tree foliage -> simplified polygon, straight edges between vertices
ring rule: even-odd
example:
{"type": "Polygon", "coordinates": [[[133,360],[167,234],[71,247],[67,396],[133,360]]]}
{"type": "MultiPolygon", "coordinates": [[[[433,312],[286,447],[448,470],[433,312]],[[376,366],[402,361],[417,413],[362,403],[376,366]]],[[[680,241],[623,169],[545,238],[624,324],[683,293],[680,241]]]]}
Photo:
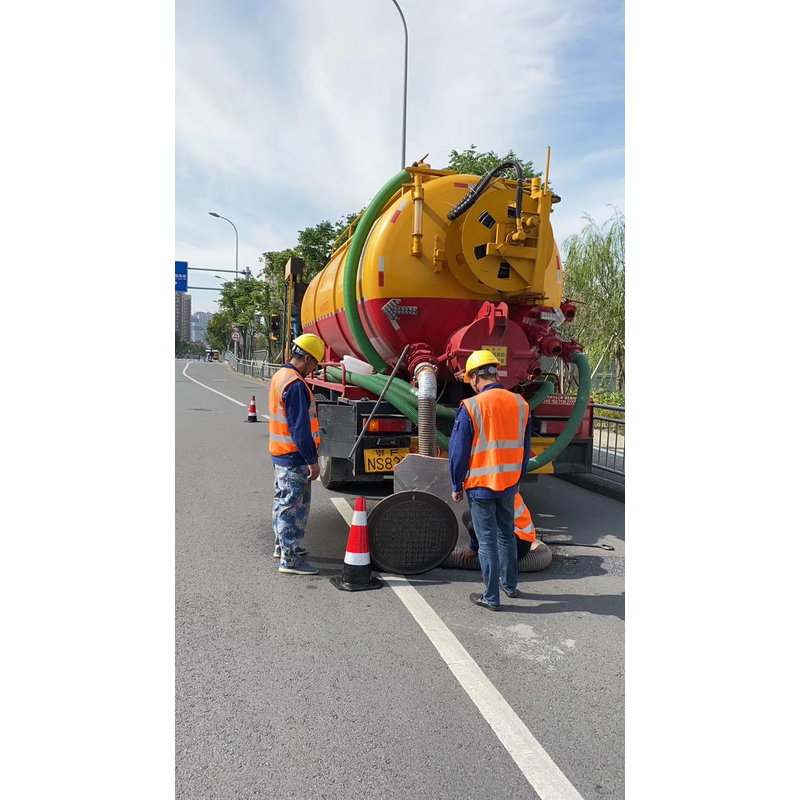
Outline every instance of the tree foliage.
{"type": "Polygon", "coordinates": [[[296,252],[304,261],[306,265],[303,275],[304,282],[309,283],[324,267],[328,262],[333,244],[339,236],[358,216],[358,213],[349,213],[334,223],[326,220],[312,227],[306,228],[298,232],[298,241],[296,247],[296,252]]]}
{"type": "Polygon", "coordinates": [[[248,358],[253,348],[253,342],[256,337],[264,334],[267,329],[270,305],[271,291],[268,283],[255,277],[249,277],[226,282],[222,286],[218,312],[209,322],[206,332],[207,338],[220,350],[230,346],[232,327],[238,328],[243,338],[240,354],[243,358],[248,358]]]}
{"type": "Polygon", "coordinates": [[[201,343],[189,342],[182,339],[178,331],[175,331],[175,357],[182,357],[186,355],[202,355],[205,351],[205,345],[201,343]]]}
{"type": "Polygon", "coordinates": [[[286,264],[290,257],[299,255],[296,249],[284,249],[286,250],[264,252],[259,260],[264,266],[259,276],[265,283],[268,288],[268,313],[284,315],[285,309],[284,271],[286,264]]]}
{"type": "Polygon", "coordinates": [[[228,312],[218,311],[209,321],[206,328],[206,338],[209,344],[213,349],[217,349],[223,351],[229,347],[232,322],[232,318],[228,312]]]}
{"type": "Polygon", "coordinates": [[[615,388],[619,391],[624,383],[625,371],[625,216],[616,209],[614,215],[601,227],[588,215],[584,215],[587,224],[580,233],[567,238],[562,247],[565,281],[565,297],[586,303],[579,307],[574,324],[574,335],[585,347],[594,370],[606,358],[614,364],[616,376],[615,388]]]}
{"type": "MultiPolygon", "coordinates": [[[[522,168],[523,176],[528,178],[541,177],[542,173],[535,171],[531,161],[522,161],[511,149],[504,157],[493,151],[478,152],[475,144],[460,153],[454,150],[450,152],[449,162],[445,168],[463,174],[468,174],[480,176],[507,160],[515,160],[520,162],[522,168]]],[[[506,177],[516,177],[516,171],[511,169],[506,172],[506,177]]]]}

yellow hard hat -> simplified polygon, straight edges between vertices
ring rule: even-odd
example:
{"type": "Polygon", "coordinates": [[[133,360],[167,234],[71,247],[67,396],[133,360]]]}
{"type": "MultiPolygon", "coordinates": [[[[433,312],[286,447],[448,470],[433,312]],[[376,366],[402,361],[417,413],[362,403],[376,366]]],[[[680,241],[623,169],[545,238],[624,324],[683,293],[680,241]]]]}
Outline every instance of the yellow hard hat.
{"type": "Polygon", "coordinates": [[[313,334],[305,333],[292,340],[294,345],[310,355],[318,362],[322,362],[324,359],[326,345],[321,338],[313,334]]]}
{"type": "Polygon", "coordinates": [[[501,363],[497,357],[491,352],[487,350],[479,350],[472,353],[467,360],[464,377],[464,382],[469,384],[469,376],[471,372],[487,365],[500,365],[501,363]]]}

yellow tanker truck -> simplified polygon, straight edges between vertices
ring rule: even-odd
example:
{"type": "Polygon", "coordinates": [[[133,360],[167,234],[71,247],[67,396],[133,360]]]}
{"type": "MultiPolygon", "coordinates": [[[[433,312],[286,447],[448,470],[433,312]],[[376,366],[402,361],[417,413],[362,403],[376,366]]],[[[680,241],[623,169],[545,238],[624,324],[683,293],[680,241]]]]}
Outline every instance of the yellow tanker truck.
{"type": "Polygon", "coordinates": [[[592,410],[589,398],[589,369],[581,346],[567,334],[577,306],[563,297],[563,268],[550,221],[552,206],[560,200],[540,178],[524,179],[518,162],[506,162],[481,177],[433,169],[422,160],[394,176],[336,242],[329,262],[305,290],[301,312],[302,330],[322,337],[328,347],[321,373],[309,381],[316,395],[321,428],[320,467],[322,482],[330,488],[391,475],[396,464],[411,451],[431,456],[445,454],[459,402],[472,390],[462,381],[467,357],[476,349],[489,349],[500,359],[499,381],[528,400],[533,411],[534,435],[528,473],[589,471],[592,448],[592,410]],[[543,370],[542,359],[577,363],[580,381],[577,398],[560,394],[543,370]],[[516,180],[503,177],[504,170],[515,170],[516,180]],[[341,365],[346,355],[351,368],[341,365]]]}

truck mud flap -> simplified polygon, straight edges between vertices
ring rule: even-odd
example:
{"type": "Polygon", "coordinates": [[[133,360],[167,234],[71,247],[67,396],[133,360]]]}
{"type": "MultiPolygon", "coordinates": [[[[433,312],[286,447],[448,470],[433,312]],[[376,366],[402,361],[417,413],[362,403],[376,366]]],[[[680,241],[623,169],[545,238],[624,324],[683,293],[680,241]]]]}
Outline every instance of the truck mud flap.
{"type": "Polygon", "coordinates": [[[321,439],[318,451],[320,455],[347,459],[356,439],[356,407],[352,405],[335,403],[317,402],[317,413],[320,427],[321,439]]]}

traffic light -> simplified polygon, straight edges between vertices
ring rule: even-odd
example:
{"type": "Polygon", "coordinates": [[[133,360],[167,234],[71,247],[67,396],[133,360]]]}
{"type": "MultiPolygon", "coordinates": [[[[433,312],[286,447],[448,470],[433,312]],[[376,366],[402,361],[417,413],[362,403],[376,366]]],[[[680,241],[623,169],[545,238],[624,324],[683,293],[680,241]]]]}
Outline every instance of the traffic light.
{"type": "Polygon", "coordinates": [[[272,314],[270,317],[270,341],[278,341],[279,336],[281,331],[280,320],[280,316],[276,314],[272,314]]]}

